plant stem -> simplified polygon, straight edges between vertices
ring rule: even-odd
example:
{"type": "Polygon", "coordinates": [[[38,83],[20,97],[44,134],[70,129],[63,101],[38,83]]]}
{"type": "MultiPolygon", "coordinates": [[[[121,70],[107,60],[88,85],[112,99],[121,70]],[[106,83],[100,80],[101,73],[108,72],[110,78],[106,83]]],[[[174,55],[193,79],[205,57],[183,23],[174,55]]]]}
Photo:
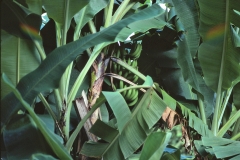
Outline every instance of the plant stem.
{"type": "Polygon", "coordinates": [[[199,107],[200,112],[202,121],[206,124],[207,124],[205,111],[202,98],[201,95],[197,94],[198,101],[199,107]]]}
{"type": "Polygon", "coordinates": [[[54,121],[61,134],[62,138],[64,138],[64,136],[60,127],[58,123],[58,120],[55,114],[52,110],[49,104],[46,100],[44,96],[40,93],[38,96],[41,100],[43,104],[47,110],[49,114],[50,114],[54,121]]]}
{"type": "MultiPolygon", "coordinates": [[[[86,64],[84,68],[80,73],[73,86],[69,94],[68,95],[67,107],[66,116],[69,117],[70,117],[70,114],[72,106],[72,102],[76,96],[77,92],[83,81],[83,80],[91,66],[92,66],[92,64],[100,53],[102,49],[103,48],[104,48],[106,44],[104,43],[103,43],[96,46],[94,47],[98,48],[97,47],[100,49],[95,50],[92,53],[86,64]]],[[[66,121],[65,132],[69,132],[70,119],[68,118],[66,121]]]]}
{"type": "Polygon", "coordinates": [[[233,87],[232,87],[228,89],[224,100],[222,106],[221,112],[219,118],[218,128],[219,128],[222,120],[223,116],[224,113],[229,99],[232,91],[233,87]]]}
{"type": "Polygon", "coordinates": [[[130,1],[131,0],[124,0],[120,5],[114,14],[112,18],[112,24],[116,23],[119,18],[119,16],[120,16],[123,11],[124,13],[124,10],[130,1]]]}
{"type": "Polygon", "coordinates": [[[16,83],[17,85],[20,79],[20,59],[21,57],[20,56],[21,52],[20,47],[21,43],[21,39],[19,38],[18,37],[17,51],[17,58],[16,73],[16,83]]]}
{"type": "Polygon", "coordinates": [[[223,49],[221,63],[220,71],[219,76],[218,86],[217,91],[217,95],[215,108],[214,113],[212,127],[212,131],[215,136],[217,135],[218,129],[218,117],[221,105],[220,103],[221,99],[222,91],[222,84],[224,76],[223,74],[224,70],[223,70],[225,66],[225,53],[227,48],[227,44],[229,28],[229,0],[226,0],[226,10],[225,29],[224,38],[223,49]]]}
{"type": "Polygon", "coordinates": [[[240,110],[238,110],[227,122],[221,129],[217,134],[217,137],[222,137],[233,124],[234,123],[240,118],[240,110]]]}
{"type": "Polygon", "coordinates": [[[126,7],[122,13],[121,12],[117,19],[116,22],[121,20],[128,11],[138,2],[134,1],[136,2],[132,2],[128,5],[126,7]]]}
{"type": "Polygon", "coordinates": [[[33,40],[34,43],[40,55],[42,60],[44,60],[46,57],[45,51],[44,51],[42,46],[40,45],[39,41],[35,40],[33,40]]]}
{"type": "Polygon", "coordinates": [[[99,95],[103,97],[101,99],[99,96],[100,101],[98,101],[93,105],[91,109],[84,117],[77,126],[76,128],[68,140],[66,144],[66,148],[69,153],[70,151],[72,146],[75,140],[81,129],[90,116],[94,113],[95,110],[103,104],[106,100],[104,96],[103,95],[99,95]]]}
{"type": "MultiPolygon", "coordinates": [[[[144,85],[136,85],[127,87],[124,88],[116,90],[121,93],[122,92],[126,90],[135,89],[148,88],[152,88],[152,86],[144,85]]],[[[146,93],[146,90],[145,91],[146,93]]]]}
{"type": "Polygon", "coordinates": [[[60,117],[62,108],[62,100],[58,89],[54,89],[54,95],[56,106],[57,113],[58,119],[59,121],[60,117]]]}
{"type": "Polygon", "coordinates": [[[92,20],[91,20],[88,22],[89,28],[92,34],[96,33],[97,31],[95,26],[92,20]]]}
{"type": "MultiPolygon", "coordinates": [[[[84,16],[84,14],[81,14],[81,16],[79,20],[79,23],[77,23],[76,27],[75,27],[73,40],[75,41],[78,40],[81,34],[81,29],[83,28],[81,28],[84,16]]],[[[86,9],[86,7],[84,7],[81,12],[82,13],[84,13],[86,9]]]]}
{"type": "Polygon", "coordinates": [[[134,68],[126,63],[122,61],[121,60],[121,59],[113,57],[111,57],[111,60],[117,63],[122,66],[136,75],[140,78],[145,81],[146,77],[144,75],[134,68]]]}
{"type": "Polygon", "coordinates": [[[105,8],[105,12],[106,16],[104,27],[106,28],[111,25],[112,16],[114,3],[114,0],[110,0],[109,5],[105,8]]]}
{"type": "Polygon", "coordinates": [[[236,135],[231,138],[231,140],[238,140],[240,137],[240,133],[239,131],[236,135]]]}
{"type": "Polygon", "coordinates": [[[232,136],[234,136],[238,134],[240,130],[240,118],[238,118],[237,122],[235,124],[234,129],[232,133],[232,136]]]}

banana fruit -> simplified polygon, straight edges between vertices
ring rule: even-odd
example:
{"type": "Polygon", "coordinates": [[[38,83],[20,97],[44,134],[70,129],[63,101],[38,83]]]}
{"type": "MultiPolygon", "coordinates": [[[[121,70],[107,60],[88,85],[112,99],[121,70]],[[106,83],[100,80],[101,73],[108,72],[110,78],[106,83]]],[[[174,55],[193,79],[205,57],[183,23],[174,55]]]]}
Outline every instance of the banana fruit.
{"type": "Polygon", "coordinates": [[[142,45],[137,43],[134,44],[134,49],[131,49],[129,56],[130,56],[134,59],[138,59],[140,57],[142,49],[142,45]]]}
{"type": "MultiPolygon", "coordinates": [[[[128,54],[124,47],[120,46],[122,47],[117,48],[113,54],[114,57],[120,58],[126,63],[136,69],[138,69],[138,64],[137,59],[140,57],[142,49],[142,45],[138,43],[134,43],[130,52],[128,54]]],[[[121,66],[114,62],[112,64],[112,72],[124,77],[125,78],[134,83],[137,83],[138,81],[138,76],[134,74],[125,68],[121,66]]],[[[138,101],[139,90],[137,89],[128,89],[130,90],[126,90],[121,93],[124,98],[128,104],[129,107],[134,106],[138,101]]],[[[115,81],[114,82],[114,87],[115,85],[116,89],[120,89],[128,87],[130,85],[121,80],[117,80],[115,81]]]]}

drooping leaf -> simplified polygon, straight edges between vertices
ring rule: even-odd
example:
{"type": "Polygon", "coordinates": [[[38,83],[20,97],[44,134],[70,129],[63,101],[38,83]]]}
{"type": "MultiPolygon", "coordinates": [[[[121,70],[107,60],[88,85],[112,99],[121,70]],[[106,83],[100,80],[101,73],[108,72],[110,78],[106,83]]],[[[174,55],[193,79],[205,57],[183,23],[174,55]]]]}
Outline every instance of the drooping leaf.
{"type": "MultiPolygon", "coordinates": [[[[107,143],[100,143],[94,144],[91,142],[85,143],[81,151],[82,154],[89,156],[93,156],[102,157],[102,155],[104,159],[124,159],[121,157],[127,158],[135,152],[143,143],[147,137],[147,135],[151,130],[153,126],[160,118],[166,107],[166,105],[153,89],[149,89],[144,95],[143,97],[135,108],[131,116],[131,119],[124,127],[120,135],[120,131],[111,142],[107,143]],[[100,148],[101,146],[102,152],[94,151],[94,149],[100,148]],[[91,153],[88,150],[88,148],[94,148],[91,153]]],[[[101,134],[102,139],[103,138],[101,134]]]]}
{"type": "Polygon", "coordinates": [[[35,123],[39,130],[40,131],[50,147],[51,147],[52,151],[61,159],[71,159],[71,157],[69,153],[67,152],[65,147],[59,141],[54,133],[48,130],[46,124],[38,117],[34,111],[30,106],[22,97],[20,93],[11,82],[4,72],[2,75],[2,77],[3,81],[9,86],[14,94],[21,103],[23,105],[30,115],[32,119],[35,123]]]}
{"type": "MultiPolygon", "coordinates": [[[[86,49],[97,44],[105,42],[112,43],[116,41],[124,41],[132,32],[137,30],[142,27],[135,28],[125,29],[123,34],[122,29],[128,25],[136,21],[140,21],[146,19],[150,19],[162,14],[162,11],[158,5],[154,5],[137,13],[124,19],[113,25],[95,34],[89,35],[78,40],[56,49],[47,57],[35,71],[22,78],[17,87],[17,88],[26,102],[31,103],[38,93],[54,88],[58,87],[60,79],[68,64],[76,58],[76,56],[83,52],[86,49]]],[[[19,102],[15,96],[10,92],[2,101],[1,124],[2,128],[8,121],[11,117],[12,114],[16,113],[20,107],[19,102]]]]}
{"type": "Polygon", "coordinates": [[[114,140],[114,139],[118,133],[119,132],[115,129],[109,126],[103,122],[98,119],[95,124],[90,130],[90,132],[96,135],[100,138],[106,141],[106,142],[110,142],[114,140]]]}
{"type": "MultiPolygon", "coordinates": [[[[196,143],[202,142],[202,146],[200,147],[204,147],[205,151],[210,153],[210,154],[214,155],[218,158],[230,158],[230,157],[234,159],[234,158],[239,157],[240,153],[240,150],[238,149],[240,146],[240,142],[228,139],[216,137],[210,137],[212,138],[206,137],[202,137],[202,140],[200,141],[196,141],[196,143]]],[[[197,149],[199,149],[198,147],[197,149]]]]}
{"type": "Polygon", "coordinates": [[[192,128],[196,130],[200,135],[208,137],[212,137],[213,135],[213,133],[209,130],[207,125],[203,123],[203,121],[194,114],[191,110],[187,108],[182,104],[175,100],[169,95],[165,93],[162,89],[157,86],[156,85],[156,90],[164,95],[164,101],[168,106],[172,105],[172,107],[174,103],[176,103],[178,108],[181,110],[183,117],[188,119],[188,125],[192,128]],[[171,105],[168,105],[169,104],[171,105]]]}
{"type": "Polygon", "coordinates": [[[195,89],[201,93],[197,76],[194,66],[193,61],[193,59],[190,52],[189,45],[188,43],[187,45],[187,41],[185,38],[180,42],[178,44],[178,63],[181,68],[182,73],[185,81],[188,83],[195,89]]]}
{"type": "Polygon", "coordinates": [[[117,126],[118,124],[119,132],[121,133],[125,127],[125,126],[129,121],[131,118],[131,112],[126,102],[122,96],[119,92],[109,92],[103,91],[105,92],[102,92],[109,104],[117,120],[117,126]]]}
{"type": "Polygon", "coordinates": [[[160,159],[164,151],[164,149],[167,145],[169,140],[170,140],[171,134],[170,132],[165,132],[167,133],[161,132],[152,132],[147,138],[145,142],[142,150],[141,153],[139,160],[143,160],[150,159],[148,160],[160,159]]]}
{"type": "Polygon", "coordinates": [[[203,42],[200,46],[199,51],[199,60],[202,68],[205,81],[208,86],[216,92],[217,90],[219,78],[222,82],[222,86],[220,87],[224,90],[229,89],[233,81],[240,76],[240,67],[239,63],[240,55],[240,49],[235,47],[232,40],[231,36],[230,28],[232,24],[237,25],[235,26],[240,27],[240,16],[235,13],[234,10],[239,11],[240,9],[239,5],[240,1],[239,0],[233,1],[210,1],[204,0],[198,2],[200,9],[200,25],[199,32],[202,38],[203,42]]]}
{"type": "Polygon", "coordinates": [[[191,57],[197,56],[196,55],[200,40],[200,36],[198,32],[199,22],[198,11],[196,6],[195,1],[187,1],[185,0],[181,1],[173,0],[174,7],[176,11],[177,16],[178,16],[181,23],[183,24],[184,28],[185,35],[189,49],[189,50],[191,57]]]}
{"type": "MultiPolygon", "coordinates": [[[[34,45],[32,41],[15,37],[15,36],[9,34],[3,30],[1,30],[1,72],[3,72],[7,74],[15,86],[21,78],[38,67],[40,63],[40,58],[37,50],[34,45]]],[[[10,92],[10,89],[1,81],[1,99],[10,92]]]]}

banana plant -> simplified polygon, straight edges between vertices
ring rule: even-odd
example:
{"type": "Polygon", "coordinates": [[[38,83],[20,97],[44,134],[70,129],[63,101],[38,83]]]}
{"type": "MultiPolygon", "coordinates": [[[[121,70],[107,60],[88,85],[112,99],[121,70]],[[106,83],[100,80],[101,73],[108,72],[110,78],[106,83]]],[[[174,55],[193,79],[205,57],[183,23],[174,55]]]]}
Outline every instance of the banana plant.
{"type": "MultiPolygon", "coordinates": [[[[3,15],[2,32],[6,43],[0,44],[5,48],[4,53],[12,52],[18,59],[11,64],[12,72],[5,64],[2,76],[2,83],[9,91],[2,90],[5,96],[1,99],[1,131],[5,146],[4,151],[8,158],[71,159],[80,158],[78,155],[90,157],[110,159],[158,159],[170,156],[164,150],[169,142],[171,134],[158,131],[160,127],[156,124],[165,124],[170,129],[177,124],[181,125],[186,149],[192,148],[193,144],[190,139],[194,137],[192,133],[205,137],[200,141],[194,141],[196,148],[201,156],[205,156],[209,154],[222,158],[234,156],[237,152],[225,155],[220,154],[215,150],[225,144],[234,145],[239,136],[239,76],[239,9],[237,2],[227,1],[216,3],[204,1],[179,2],[174,0],[165,4],[171,11],[163,10],[158,2],[127,0],[120,1],[108,0],[87,0],[79,2],[74,0],[54,1],[4,1],[2,3],[4,13],[11,15],[14,26],[8,27],[10,22],[3,15]],[[181,74],[182,93],[188,99],[184,100],[177,97],[172,97],[156,83],[152,72],[142,72],[141,59],[146,62],[150,54],[144,55],[144,38],[159,36],[165,38],[169,45],[161,50],[170,59],[164,60],[164,56],[160,55],[162,66],[174,64],[177,71],[174,76],[181,74]],[[44,50],[48,50],[45,45],[46,39],[38,34],[40,26],[39,19],[43,9],[52,20],[54,35],[53,44],[57,47],[46,55],[44,50]],[[76,118],[76,113],[73,109],[73,105],[80,96],[84,97],[83,91],[91,93],[85,104],[88,111],[84,117],[76,118]],[[91,124],[91,129],[84,132],[99,137],[84,143],[84,139],[79,140],[81,130],[88,120],[97,112],[101,113],[98,119],[91,124]],[[216,121],[216,117],[222,119],[224,111],[232,91],[234,106],[237,110],[232,112],[231,117],[222,123],[216,121]],[[207,138],[220,137],[217,141],[226,141],[222,138],[231,127],[232,131],[231,140],[221,143],[216,146],[206,143],[207,138]],[[27,136],[31,139],[30,131],[36,133],[43,140],[39,146],[33,144],[29,141],[21,150],[17,149],[24,143],[27,136]],[[213,109],[211,102],[215,91],[217,96],[212,125],[207,124],[207,111],[213,109]],[[49,114],[36,114],[39,104],[43,104],[49,114]],[[198,102],[199,108],[194,110],[189,105],[189,99],[198,102]],[[31,60],[26,63],[21,61],[23,49],[31,60]],[[219,37],[211,37],[216,35],[214,26],[224,33],[219,37]],[[211,11],[213,4],[220,4],[216,9],[221,15],[211,11]],[[17,37],[16,44],[12,44],[8,41],[13,35],[17,37]],[[133,44],[125,41],[132,33],[136,34],[131,37],[133,44]],[[29,65],[33,66],[27,70],[21,70],[21,66],[25,67],[29,65]],[[17,44],[19,48],[13,52],[10,50],[17,44]],[[172,57],[176,58],[173,63],[167,64],[172,57]],[[204,15],[211,15],[213,21],[204,15]],[[212,151],[208,151],[207,147],[213,147],[212,151]],[[151,145],[156,147],[149,151],[151,145]],[[165,48],[173,50],[168,52],[165,48]],[[221,112],[216,111],[221,107],[221,112]],[[184,12],[181,8],[187,8],[184,12]],[[223,7],[226,11],[222,12],[223,7]],[[228,71],[232,69],[232,73],[228,71]]],[[[150,47],[147,52],[152,52],[150,47]]]]}

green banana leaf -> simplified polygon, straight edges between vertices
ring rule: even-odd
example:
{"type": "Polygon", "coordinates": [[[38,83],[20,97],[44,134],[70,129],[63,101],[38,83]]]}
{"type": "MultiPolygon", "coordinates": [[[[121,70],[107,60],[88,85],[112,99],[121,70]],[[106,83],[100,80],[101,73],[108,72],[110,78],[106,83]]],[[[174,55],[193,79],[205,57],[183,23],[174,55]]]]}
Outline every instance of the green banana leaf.
{"type": "Polygon", "coordinates": [[[196,56],[200,40],[200,36],[198,32],[199,22],[198,12],[197,7],[195,3],[195,1],[189,1],[185,0],[181,1],[176,0],[172,0],[176,13],[184,27],[184,32],[186,33],[185,35],[189,49],[189,50],[191,57],[192,57],[196,56]]]}
{"type": "Polygon", "coordinates": [[[208,137],[212,137],[213,135],[213,133],[209,130],[207,125],[199,118],[193,113],[192,113],[190,109],[189,109],[179,102],[174,99],[163,90],[156,85],[156,90],[163,95],[163,99],[164,101],[167,105],[169,107],[173,110],[175,110],[177,106],[181,111],[184,118],[188,119],[188,125],[192,128],[196,130],[200,135],[208,137]]]}
{"type": "MultiPolygon", "coordinates": [[[[34,46],[33,42],[29,40],[18,38],[10,34],[3,30],[1,30],[1,72],[3,72],[7,74],[15,86],[21,78],[37,68],[41,62],[40,57],[37,50],[34,46]]],[[[2,80],[1,81],[1,99],[6,95],[12,91],[4,84],[2,80]]]]}
{"type": "Polygon", "coordinates": [[[198,51],[199,53],[198,57],[203,71],[205,81],[208,86],[216,92],[218,87],[218,81],[222,82],[221,89],[225,90],[231,87],[233,81],[240,76],[240,64],[239,66],[240,59],[240,49],[236,48],[232,40],[232,36],[231,27],[232,24],[240,28],[240,15],[236,13],[240,11],[239,2],[240,4],[240,0],[231,1],[227,0],[227,1],[222,0],[220,1],[216,0],[210,1],[206,0],[198,1],[200,9],[200,20],[199,33],[202,38],[203,42],[200,46],[198,51]]]}
{"type": "Polygon", "coordinates": [[[117,120],[117,125],[120,133],[122,132],[125,126],[131,119],[131,112],[126,102],[119,92],[108,92],[104,91],[102,92],[112,109],[115,116],[117,120]],[[119,107],[120,106],[122,107],[119,107]]]}
{"type": "MultiPolygon", "coordinates": [[[[128,17],[109,27],[95,34],[89,35],[78,40],[56,49],[52,52],[49,55],[40,65],[38,68],[26,76],[22,78],[17,86],[17,88],[26,102],[31,103],[38,93],[48,90],[52,88],[57,88],[59,85],[59,81],[65,69],[68,65],[73,60],[86,49],[97,44],[105,42],[112,43],[118,41],[123,41],[133,32],[142,27],[138,25],[138,28],[131,28],[130,24],[134,22],[139,21],[146,19],[153,19],[158,16],[162,14],[163,12],[158,5],[154,5],[137,13],[128,17]],[[127,26],[127,29],[123,28],[127,26]],[[120,32],[123,30],[124,29],[124,32],[120,32]]],[[[17,112],[20,108],[20,104],[16,97],[11,93],[2,99],[1,116],[1,129],[8,122],[13,114],[17,112]]],[[[150,29],[143,26],[143,28],[150,29]]],[[[162,23],[163,25],[166,23],[162,23]]]]}
{"type": "MultiPolygon", "coordinates": [[[[84,25],[90,20],[101,10],[106,7],[109,1],[110,0],[91,0],[89,3],[76,14],[74,15],[74,19],[77,25],[77,26],[75,30],[75,32],[80,32],[78,31],[81,30],[84,25]]],[[[76,33],[78,34],[80,33],[76,33]]]]}
{"type": "Polygon", "coordinates": [[[28,159],[34,154],[40,153],[46,155],[54,155],[54,154],[51,149],[48,145],[41,133],[38,130],[35,124],[30,116],[26,115],[16,115],[12,120],[10,125],[4,130],[3,135],[4,144],[6,148],[7,154],[8,159],[28,159]]]}
{"type": "Polygon", "coordinates": [[[149,135],[144,143],[139,160],[154,160],[159,159],[161,158],[165,148],[167,145],[169,141],[171,136],[171,132],[154,132],[149,135]]]}
{"type": "Polygon", "coordinates": [[[46,0],[42,0],[43,8],[47,11],[48,17],[53,19],[57,25],[57,26],[61,28],[66,23],[67,28],[69,28],[71,21],[75,14],[78,12],[89,3],[90,0],[80,0],[82,1],[76,0],[50,0],[52,1],[46,0]]]}
{"type": "Polygon", "coordinates": [[[42,13],[42,0],[33,0],[35,1],[31,0],[27,0],[25,1],[28,6],[28,9],[32,12],[36,14],[41,15],[42,13]]]}
{"type": "MultiPolygon", "coordinates": [[[[66,149],[60,141],[58,140],[57,135],[50,131],[45,123],[39,118],[31,107],[22,97],[20,93],[11,82],[4,72],[2,75],[2,78],[6,85],[8,85],[11,89],[14,94],[20,102],[25,108],[28,112],[31,117],[32,121],[33,123],[34,121],[36,128],[37,126],[37,131],[40,131],[42,136],[43,136],[46,141],[51,149],[55,154],[57,156],[61,159],[67,159],[65,160],[71,159],[71,157],[69,153],[68,153],[66,149]]],[[[17,131],[19,126],[15,126],[14,124],[14,129],[13,134],[18,133],[17,131]]],[[[24,129],[25,125],[24,125],[19,125],[22,126],[24,129]]],[[[10,142],[12,138],[13,137],[10,138],[10,142]]],[[[5,130],[6,129],[2,130],[5,131],[5,130]]],[[[25,134],[24,137],[26,137],[25,134]]],[[[10,150],[13,148],[9,147],[11,148],[10,150]]],[[[11,146],[11,143],[10,144],[11,146]]]]}
{"type": "Polygon", "coordinates": [[[17,4],[11,0],[5,0],[1,2],[1,29],[2,29],[13,35],[26,39],[34,39],[40,41],[40,39],[39,32],[42,21],[41,16],[33,13],[25,7],[19,4],[17,4]]]}
{"type": "MultiPolygon", "coordinates": [[[[102,130],[102,128],[106,129],[110,126],[102,122],[103,125],[94,124],[91,130],[93,134],[108,142],[104,143],[99,142],[95,143],[91,142],[85,143],[80,153],[89,156],[98,157],[102,157],[105,159],[125,159],[132,155],[144,142],[148,135],[151,131],[151,129],[160,118],[165,109],[167,105],[163,101],[157,94],[153,89],[148,89],[148,90],[135,108],[131,115],[131,120],[129,120],[124,127],[121,132],[113,128],[108,130],[108,134],[99,134],[98,130],[102,130]]],[[[123,106],[119,105],[113,107],[119,108],[123,106]]],[[[128,115],[128,113],[124,114],[124,112],[122,116],[128,115]]],[[[117,99],[111,99],[111,101],[115,101],[117,99]]],[[[109,96],[109,94],[107,95],[104,96],[109,96]]]]}
{"type": "Polygon", "coordinates": [[[210,155],[215,155],[218,159],[225,158],[232,159],[230,160],[235,159],[237,160],[240,156],[240,149],[239,151],[240,146],[240,142],[228,139],[216,137],[210,137],[212,138],[206,137],[202,137],[202,140],[200,141],[196,141],[193,143],[197,144],[197,150],[205,150],[205,152],[212,154],[210,155]]]}

